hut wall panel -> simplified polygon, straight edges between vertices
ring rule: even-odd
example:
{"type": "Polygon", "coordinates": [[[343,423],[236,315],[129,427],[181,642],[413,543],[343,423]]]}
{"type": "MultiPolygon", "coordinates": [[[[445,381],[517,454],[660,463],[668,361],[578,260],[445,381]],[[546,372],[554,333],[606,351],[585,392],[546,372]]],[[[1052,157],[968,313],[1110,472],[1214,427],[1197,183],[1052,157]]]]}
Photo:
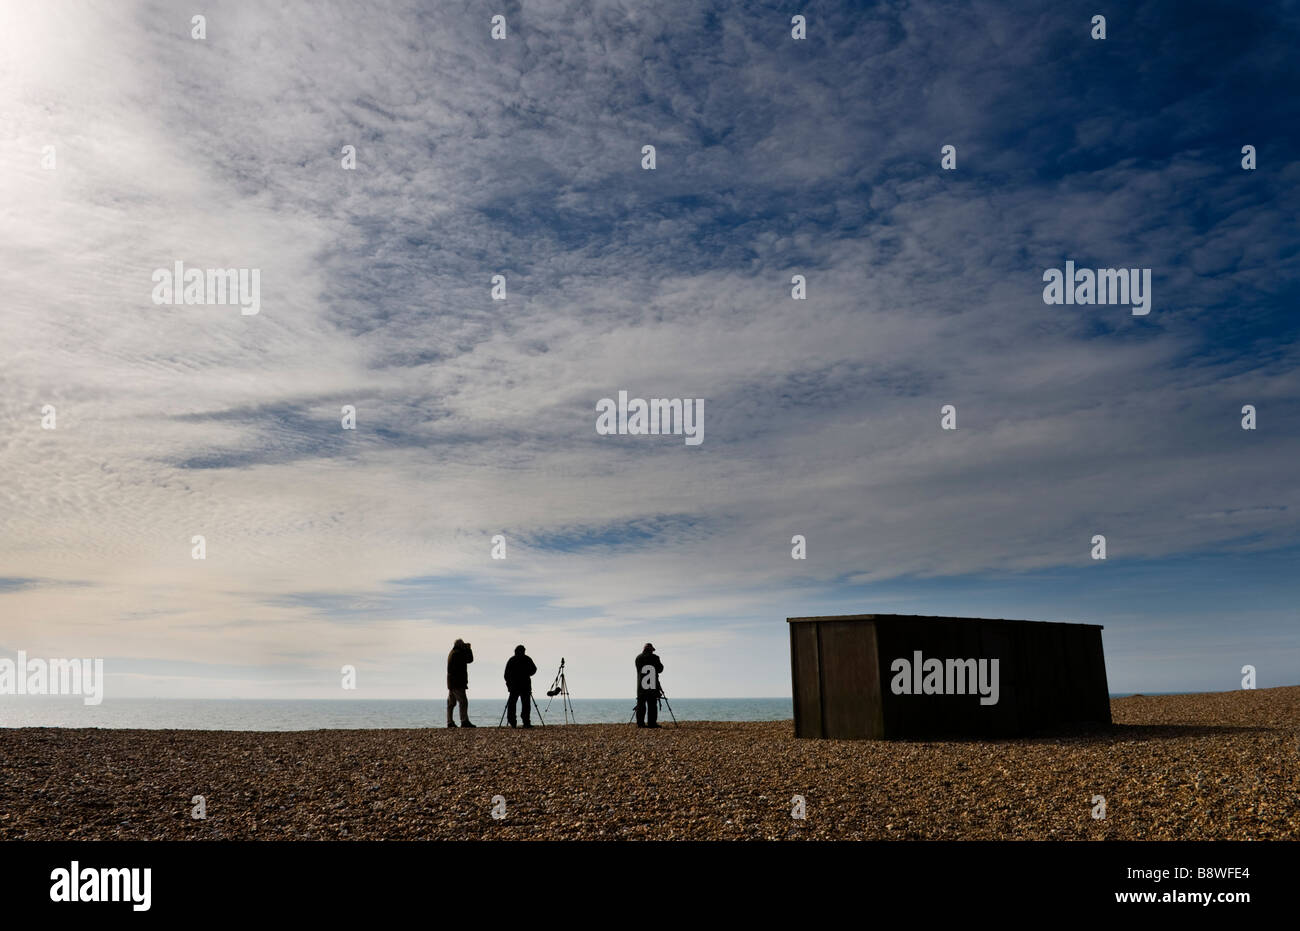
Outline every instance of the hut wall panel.
{"type": "Polygon", "coordinates": [[[819,663],[817,636],[819,624],[790,624],[794,687],[793,692],[796,715],[796,737],[823,737],[819,663]]]}
{"type": "Polygon", "coordinates": [[[1019,674],[1018,667],[1022,660],[1017,640],[1010,625],[984,624],[980,627],[981,655],[986,658],[999,658],[999,701],[990,717],[988,735],[993,736],[1011,735],[1022,730],[1028,714],[1032,713],[1032,696],[1028,685],[1019,674]]]}
{"type": "Polygon", "coordinates": [[[821,624],[823,703],[825,729],[828,736],[851,738],[863,738],[879,736],[878,728],[880,683],[877,668],[875,632],[873,624],[856,622],[829,622],[821,624]]]}
{"type": "Polygon", "coordinates": [[[1081,649],[1082,667],[1089,683],[1084,699],[1084,719],[1110,725],[1112,721],[1102,639],[1102,630],[1092,628],[1081,649]]]}
{"type": "Polygon", "coordinates": [[[1089,686],[1092,673],[1089,638],[1085,635],[1090,632],[1087,628],[1063,628],[1065,648],[1065,661],[1063,667],[1064,688],[1062,717],[1067,720],[1079,721],[1088,720],[1095,696],[1089,686]]]}

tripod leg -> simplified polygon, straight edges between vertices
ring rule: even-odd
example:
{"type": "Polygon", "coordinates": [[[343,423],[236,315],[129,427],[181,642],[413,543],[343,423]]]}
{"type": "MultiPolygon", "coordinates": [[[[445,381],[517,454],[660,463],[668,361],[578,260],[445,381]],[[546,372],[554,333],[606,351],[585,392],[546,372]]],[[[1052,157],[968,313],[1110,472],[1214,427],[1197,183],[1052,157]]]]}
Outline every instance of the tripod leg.
{"type": "Polygon", "coordinates": [[[679,725],[676,719],[670,703],[665,697],[664,699],[666,707],[668,708],[671,718],[675,726],[679,725]]]}
{"type": "Polygon", "coordinates": [[[534,708],[537,712],[539,720],[542,726],[545,726],[545,722],[542,713],[535,700],[530,693],[530,698],[532,702],[534,708]]]}
{"type": "Polygon", "coordinates": [[[570,722],[570,717],[572,717],[572,723],[577,724],[576,715],[572,706],[571,697],[567,685],[567,679],[562,670],[559,675],[560,691],[562,702],[562,708],[564,712],[564,721],[567,726],[570,722]]]}
{"type": "Polygon", "coordinates": [[[679,723],[677,722],[670,703],[662,689],[660,687],[658,698],[658,700],[662,700],[664,704],[668,709],[672,720],[675,726],[679,723]]]}

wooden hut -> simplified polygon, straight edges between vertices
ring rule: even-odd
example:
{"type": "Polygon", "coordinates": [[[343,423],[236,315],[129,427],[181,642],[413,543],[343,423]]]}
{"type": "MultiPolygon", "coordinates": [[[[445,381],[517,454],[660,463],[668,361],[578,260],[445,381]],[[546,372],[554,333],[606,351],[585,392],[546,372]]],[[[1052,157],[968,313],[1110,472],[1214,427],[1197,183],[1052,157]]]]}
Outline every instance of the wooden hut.
{"type": "Polygon", "coordinates": [[[788,618],[790,640],[796,736],[854,739],[1017,736],[1078,724],[1111,724],[1110,706],[1101,636],[1099,625],[974,618],[870,614],[862,615],[788,618]]]}

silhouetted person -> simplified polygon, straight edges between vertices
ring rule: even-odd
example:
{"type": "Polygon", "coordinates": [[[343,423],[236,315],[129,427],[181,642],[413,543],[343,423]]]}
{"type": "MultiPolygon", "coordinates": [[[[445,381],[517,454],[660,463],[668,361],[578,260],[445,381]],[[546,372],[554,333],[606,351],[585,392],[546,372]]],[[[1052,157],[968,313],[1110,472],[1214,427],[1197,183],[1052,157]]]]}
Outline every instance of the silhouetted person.
{"type": "Polygon", "coordinates": [[[636,721],[638,727],[658,728],[657,717],[658,711],[659,677],[664,667],[658,656],[654,652],[653,644],[647,643],[636,659],[637,683],[636,721]]]}
{"type": "Polygon", "coordinates": [[[516,718],[515,703],[518,698],[522,707],[522,720],[524,728],[531,728],[531,676],[535,674],[537,669],[533,661],[527,656],[523,645],[518,645],[505,667],[504,676],[509,692],[507,711],[507,721],[512,728],[516,727],[516,718]]]}
{"type": "Polygon", "coordinates": [[[458,703],[461,727],[476,727],[468,719],[468,703],[467,698],[468,676],[467,665],[473,661],[472,645],[457,638],[447,659],[447,684],[449,693],[447,705],[447,727],[457,726],[453,720],[453,710],[458,703]]]}

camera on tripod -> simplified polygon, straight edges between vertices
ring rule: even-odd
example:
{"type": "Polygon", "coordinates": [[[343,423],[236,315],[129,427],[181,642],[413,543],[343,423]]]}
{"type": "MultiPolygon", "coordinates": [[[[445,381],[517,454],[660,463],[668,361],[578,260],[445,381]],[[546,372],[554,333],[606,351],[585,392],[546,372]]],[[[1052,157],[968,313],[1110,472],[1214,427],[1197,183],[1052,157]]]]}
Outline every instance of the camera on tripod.
{"type": "Polygon", "coordinates": [[[573,724],[577,724],[576,715],[573,709],[565,672],[565,660],[562,656],[556,676],[551,687],[546,693],[548,699],[547,712],[550,707],[550,700],[557,696],[561,697],[561,705],[564,712],[564,719],[566,724],[572,719],[573,724]]]}

